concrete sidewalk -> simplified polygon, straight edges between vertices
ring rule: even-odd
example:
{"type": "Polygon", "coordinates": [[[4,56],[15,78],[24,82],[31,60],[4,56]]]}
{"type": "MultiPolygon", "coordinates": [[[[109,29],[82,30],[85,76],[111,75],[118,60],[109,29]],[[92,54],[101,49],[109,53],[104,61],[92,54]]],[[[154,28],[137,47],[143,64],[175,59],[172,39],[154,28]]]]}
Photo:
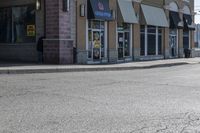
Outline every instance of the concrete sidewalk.
{"type": "Polygon", "coordinates": [[[199,64],[200,62],[200,58],[191,58],[187,59],[183,58],[181,59],[174,59],[162,60],[150,61],[134,62],[118,64],[114,64],[96,65],[53,65],[37,64],[17,63],[10,63],[0,62],[0,74],[21,74],[40,73],[48,73],[67,72],[77,72],[96,71],[109,71],[126,70],[145,69],[155,68],[162,67],[168,67],[181,65],[194,64],[199,64]]]}

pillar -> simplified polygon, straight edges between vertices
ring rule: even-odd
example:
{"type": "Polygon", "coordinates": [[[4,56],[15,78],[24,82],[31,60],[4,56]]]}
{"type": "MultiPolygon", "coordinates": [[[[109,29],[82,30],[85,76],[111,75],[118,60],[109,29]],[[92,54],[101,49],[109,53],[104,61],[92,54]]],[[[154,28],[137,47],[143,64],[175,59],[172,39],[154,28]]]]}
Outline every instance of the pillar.
{"type": "Polygon", "coordinates": [[[77,19],[77,35],[76,33],[77,37],[77,63],[80,64],[86,64],[87,62],[87,57],[88,59],[87,54],[88,52],[86,48],[86,42],[88,35],[85,35],[89,33],[86,32],[88,24],[86,23],[87,21],[87,17],[86,13],[87,9],[87,0],[78,0],[76,5],[77,5],[76,13],[77,19]],[[85,16],[80,17],[80,7],[81,5],[85,5],[85,16]]]}
{"type": "MultiPolygon", "coordinates": [[[[110,63],[116,63],[118,59],[117,43],[116,41],[117,39],[116,40],[117,34],[117,20],[113,21],[109,21],[108,24],[108,59],[110,63]]],[[[115,0],[109,0],[110,8],[112,10],[117,11],[117,1],[115,0]]]]}
{"type": "MultiPolygon", "coordinates": [[[[132,47],[133,49],[133,53],[132,51],[134,60],[140,60],[140,23],[137,24],[133,24],[133,31],[132,29],[133,33],[132,35],[133,41],[133,45],[132,43],[133,47],[132,47]]],[[[141,14],[140,13],[140,3],[138,2],[134,2],[134,9],[137,15],[141,14]]]]}
{"type": "MultiPolygon", "coordinates": [[[[63,0],[46,0],[45,3],[46,10],[45,11],[45,17],[46,21],[45,24],[46,32],[44,42],[44,62],[50,64],[72,64],[73,62],[73,45],[74,41],[75,40],[71,39],[71,28],[70,13],[71,11],[70,10],[67,12],[63,11],[63,0]]],[[[70,2],[74,2],[72,1],[70,0],[70,2]]]]}
{"type": "MultiPolygon", "coordinates": [[[[163,32],[164,31],[162,35],[163,35],[162,44],[163,44],[162,47],[162,51],[165,59],[166,59],[170,58],[169,45],[169,34],[170,30],[168,26],[167,28],[164,28],[163,32]]],[[[165,13],[167,18],[168,18],[168,23],[169,21],[169,10],[167,9],[165,9],[165,13]]]]}

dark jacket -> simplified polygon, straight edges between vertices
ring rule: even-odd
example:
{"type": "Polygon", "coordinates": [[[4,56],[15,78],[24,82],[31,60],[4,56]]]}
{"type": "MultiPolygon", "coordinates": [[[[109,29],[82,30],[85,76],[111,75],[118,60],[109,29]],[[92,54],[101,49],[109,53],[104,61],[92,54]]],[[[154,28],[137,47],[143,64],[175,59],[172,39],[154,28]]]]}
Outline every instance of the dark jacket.
{"type": "Polygon", "coordinates": [[[43,52],[43,39],[46,37],[40,37],[37,43],[37,51],[42,52],[43,52]]]}

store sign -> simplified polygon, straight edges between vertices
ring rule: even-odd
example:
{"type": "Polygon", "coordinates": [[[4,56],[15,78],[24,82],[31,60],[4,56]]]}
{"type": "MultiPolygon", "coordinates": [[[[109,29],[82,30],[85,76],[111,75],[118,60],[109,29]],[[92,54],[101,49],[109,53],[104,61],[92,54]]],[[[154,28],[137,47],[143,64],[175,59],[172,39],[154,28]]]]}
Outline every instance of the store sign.
{"type": "MultiPolygon", "coordinates": [[[[111,13],[109,10],[105,10],[108,9],[103,7],[105,6],[106,8],[106,4],[108,3],[104,2],[103,4],[103,1],[99,1],[95,4],[97,4],[98,10],[95,11],[95,15],[97,16],[104,17],[112,17],[111,13]]],[[[104,1],[105,1],[105,0],[104,0],[104,1]]]]}
{"type": "Polygon", "coordinates": [[[36,32],[35,25],[27,25],[27,36],[31,37],[35,36],[36,32]]]}
{"type": "Polygon", "coordinates": [[[89,0],[89,3],[88,3],[90,7],[89,7],[88,11],[88,15],[89,19],[98,19],[111,20],[112,18],[112,14],[110,9],[109,8],[109,0],[89,0]]]}

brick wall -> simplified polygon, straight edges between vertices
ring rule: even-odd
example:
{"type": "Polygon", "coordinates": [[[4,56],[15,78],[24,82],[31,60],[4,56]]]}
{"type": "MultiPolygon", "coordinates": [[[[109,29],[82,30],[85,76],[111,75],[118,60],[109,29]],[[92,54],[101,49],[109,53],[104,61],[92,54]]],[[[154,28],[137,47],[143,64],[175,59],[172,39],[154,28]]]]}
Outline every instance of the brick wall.
{"type": "Polygon", "coordinates": [[[69,64],[73,63],[73,47],[75,40],[72,38],[75,38],[75,23],[75,19],[70,20],[73,16],[74,18],[73,13],[75,5],[75,1],[70,1],[70,11],[68,12],[63,11],[63,0],[46,0],[45,7],[46,5],[46,38],[44,41],[44,59],[45,63],[67,64],[69,64]]]}

